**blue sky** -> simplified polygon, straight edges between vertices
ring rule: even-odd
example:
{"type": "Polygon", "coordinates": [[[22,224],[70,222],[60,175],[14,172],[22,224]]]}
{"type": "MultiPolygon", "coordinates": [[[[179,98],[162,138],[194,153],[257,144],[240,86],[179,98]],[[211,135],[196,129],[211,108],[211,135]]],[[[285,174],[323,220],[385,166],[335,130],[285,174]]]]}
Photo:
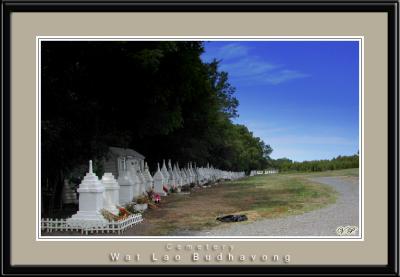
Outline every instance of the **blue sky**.
{"type": "Polygon", "coordinates": [[[261,138],[274,149],[271,158],[278,158],[286,157],[296,161],[320,159],[330,159],[339,155],[354,155],[359,149],[359,63],[358,42],[352,41],[213,41],[205,43],[205,53],[201,56],[206,63],[214,58],[221,60],[220,69],[229,73],[230,83],[237,88],[235,95],[239,101],[239,116],[234,122],[246,125],[253,134],[261,138]]]}

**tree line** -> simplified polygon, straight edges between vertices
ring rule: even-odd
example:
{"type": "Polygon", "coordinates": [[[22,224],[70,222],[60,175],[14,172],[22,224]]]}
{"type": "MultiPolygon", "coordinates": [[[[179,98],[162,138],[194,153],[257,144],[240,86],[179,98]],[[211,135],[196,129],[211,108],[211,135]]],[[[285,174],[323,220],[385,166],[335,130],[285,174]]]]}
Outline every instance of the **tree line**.
{"type": "Polygon", "coordinates": [[[77,165],[86,164],[89,159],[99,160],[106,155],[109,146],[131,148],[145,155],[151,167],[155,167],[158,161],[169,158],[179,162],[181,166],[190,161],[204,166],[208,162],[214,166],[226,170],[245,171],[268,166],[272,148],[250,132],[246,126],[235,124],[231,121],[238,116],[237,108],[239,103],[234,95],[235,89],[229,82],[227,73],[220,70],[217,59],[207,64],[200,59],[204,49],[203,42],[191,41],[185,42],[161,41],[92,42],[78,41],[44,41],[41,48],[41,141],[42,183],[52,186],[61,186],[63,178],[69,174],[77,165]]]}
{"type": "Polygon", "coordinates": [[[349,156],[339,156],[331,159],[307,161],[299,162],[293,161],[287,158],[277,159],[271,160],[271,166],[277,169],[281,172],[296,171],[305,171],[312,172],[321,171],[342,169],[353,168],[359,168],[359,154],[349,156]]]}

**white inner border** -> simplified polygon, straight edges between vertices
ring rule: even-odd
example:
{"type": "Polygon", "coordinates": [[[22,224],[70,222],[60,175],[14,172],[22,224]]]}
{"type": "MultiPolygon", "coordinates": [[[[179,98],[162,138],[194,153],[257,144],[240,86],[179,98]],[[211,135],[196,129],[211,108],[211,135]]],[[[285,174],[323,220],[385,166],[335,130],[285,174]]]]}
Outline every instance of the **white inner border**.
{"type": "Polygon", "coordinates": [[[364,136],[363,136],[364,124],[364,36],[36,36],[36,106],[37,110],[36,117],[36,136],[37,140],[36,155],[36,201],[36,241],[199,241],[203,242],[212,241],[364,241],[364,154],[364,136]],[[93,235],[81,236],[42,236],[40,224],[41,206],[41,150],[41,86],[41,41],[355,41],[359,42],[359,145],[360,149],[359,186],[359,235],[346,237],[342,236],[172,236],[104,236],[97,236],[93,235]]]}

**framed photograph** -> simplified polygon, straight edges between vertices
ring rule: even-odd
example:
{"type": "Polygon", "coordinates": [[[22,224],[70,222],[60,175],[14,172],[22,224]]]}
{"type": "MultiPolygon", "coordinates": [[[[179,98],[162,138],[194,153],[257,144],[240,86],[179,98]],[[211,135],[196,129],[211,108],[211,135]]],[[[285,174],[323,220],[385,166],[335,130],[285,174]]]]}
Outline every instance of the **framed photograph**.
{"type": "Polygon", "coordinates": [[[2,37],[3,53],[3,195],[3,249],[2,270],[3,274],[130,274],[135,275],[198,274],[252,275],[343,274],[398,275],[398,1],[342,2],[187,2],[27,2],[9,1],[2,4],[4,33],[2,37]]]}

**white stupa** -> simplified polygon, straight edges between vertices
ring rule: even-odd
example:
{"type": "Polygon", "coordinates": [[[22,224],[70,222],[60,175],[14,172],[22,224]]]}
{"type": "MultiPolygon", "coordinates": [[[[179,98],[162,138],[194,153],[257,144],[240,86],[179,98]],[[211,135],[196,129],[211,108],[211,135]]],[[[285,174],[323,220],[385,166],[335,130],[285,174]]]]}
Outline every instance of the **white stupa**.
{"type": "Polygon", "coordinates": [[[163,186],[164,184],[167,188],[171,187],[169,185],[169,175],[168,170],[165,163],[165,160],[163,160],[163,164],[161,170],[161,172],[163,176],[163,182],[164,180],[163,186]]]}
{"type": "Polygon", "coordinates": [[[127,163],[127,166],[128,176],[132,182],[133,183],[132,194],[131,198],[130,198],[129,202],[131,202],[135,199],[140,195],[141,183],[137,173],[137,168],[131,163],[127,163]]]}
{"type": "Polygon", "coordinates": [[[145,166],[145,168],[143,174],[144,175],[145,187],[146,191],[149,191],[153,189],[153,179],[150,173],[149,168],[146,161],[145,166]]]}
{"type": "Polygon", "coordinates": [[[79,187],[77,191],[79,194],[79,211],[66,221],[71,224],[78,223],[75,225],[80,225],[81,222],[100,221],[107,222],[102,215],[100,210],[103,209],[103,199],[104,185],[100,182],[98,178],[93,172],[92,162],[90,159],[89,164],[89,171],[84,178],[79,187]]]}
{"type": "Polygon", "coordinates": [[[192,165],[190,161],[188,164],[188,169],[187,169],[189,176],[190,180],[190,184],[195,183],[195,176],[192,169],[192,165]]]}
{"type": "Polygon", "coordinates": [[[120,169],[118,175],[118,179],[117,181],[120,187],[119,192],[119,202],[121,205],[126,204],[132,202],[132,200],[134,196],[134,191],[135,187],[134,181],[132,177],[129,173],[126,162],[126,159],[123,160],[123,165],[120,169]]]}
{"type": "Polygon", "coordinates": [[[154,192],[160,194],[161,196],[165,196],[167,195],[163,189],[164,179],[164,177],[160,169],[159,164],[158,162],[157,165],[157,170],[153,177],[154,185],[154,192]]]}
{"type": "Polygon", "coordinates": [[[168,180],[169,188],[172,187],[176,186],[176,180],[175,175],[172,168],[171,164],[171,160],[169,160],[168,163],[168,170],[169,178],[168,180]]]}
{"type": "Polygon", "coordinates": [[[142,195],[146,193],[146,187],[145,178],[143,174],[143,173],[140,168],[138,169],[137,170],[137,174],[139,181],[140,182],[138,187],[139,193],[139,195],[142,195]]]}
{"type": "Polygon", "coordinates": [[[105,192],[104,190],[103,197],[103,203],[104,209],[106,209],[114,214],[118,215],[118,208],[115,206],[119,205],[119,191],[120,187],[117,182],[112,173],[105,173],[102,178],[101,181],[104,186],[105,192]]]}
{"type": "Polygon", "coordinates": [[[173,171],[174,177],[176,181],[176,185],[177,187],[181,187],[182,185],[182,178],[180,174],[178,164],[175,164],[174,167],[173,171]]]}

